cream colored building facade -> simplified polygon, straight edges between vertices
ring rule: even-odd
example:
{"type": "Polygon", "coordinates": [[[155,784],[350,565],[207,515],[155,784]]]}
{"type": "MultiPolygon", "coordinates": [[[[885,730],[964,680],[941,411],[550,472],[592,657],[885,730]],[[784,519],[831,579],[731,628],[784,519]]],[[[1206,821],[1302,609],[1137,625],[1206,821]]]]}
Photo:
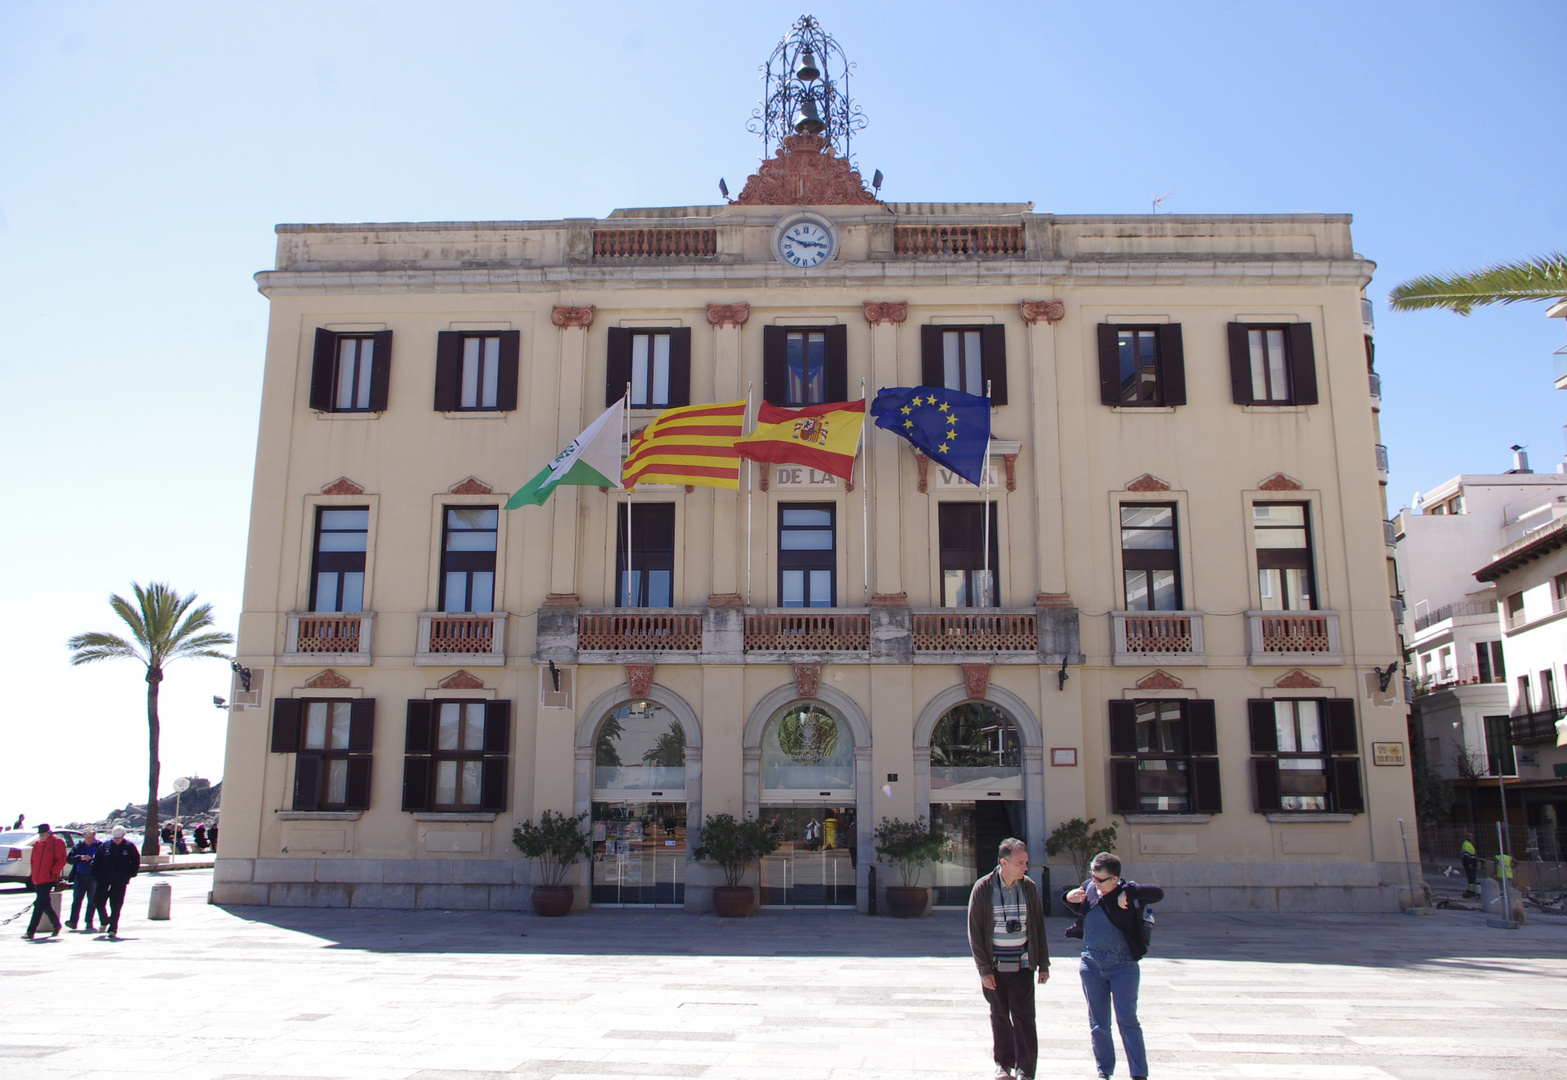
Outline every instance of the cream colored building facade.
{"type": "Polygon", "coordinates": [[[1070,860],[1046,857],[1045,837],[1072,817],[1116,822],[1129,876],[1165,885],[1172,909],[1393,909],[1404,873],[1398,818],[1413,823],[1403,701],[1375,672],[1397,658],[1376,410],[1361,303],[1373,266],[1352,250],[1349,216],[1056,216],[1022,204],[879,203],[828,149],[781,149],[774,169],[810,168],[790,195],[754,186],[729,205],[617,211],[601,220],[278,226],[277,266],[256,276],[271,307],[239,655],[251,675],[230,716],[216,901],[237,904],[525,908],[532,871],[509,843],[513,826],[546,810],[589,814],[596,854],[577,869],[577,904],[659,902],[706,910],[718,871],[691,858],[706,814],[760,815],[789,843],[751,876],[766,903],[871,905],[876,822],[934,815],[957,845],[937,874],[936,902],[954,902],[1005,832],[1020,832],[1057,887],[1070,886],[1070,860]],[[853,484],[787,467],[742,471],[741,490],[639,489],[632,511],[672,523],[659,607],[627,607],[617,589],[623,491],[562,487],[543,507],[453,516],[500,506],[604,409],[626,332],[687,350],[690,403],[761,399],[772,340],[840,340],[835,378],[850,398],[930,381],[930,343],[978,330],[1007,399],[992,410],[997,608],[951,607],[950,582],[982,582],[944,531],[983,495],[872,425],[853,484]],[[830,525],[831,607],[786,606],[781,512],[801,503],[830,525]],[[663,772],[616,773],[599,754],[607,716],[630,728],[655,715],[684,749],[663,772]],[[827,234],[828,258],[806,270],[779,257],[780,234],[803,221],[827,234]],[[456,522],[493,523],[492,569],[463,570],[456,522]],[[990,752],[955,766],[953,711],[990,723],[990,752]],[[493,600],[465,612],[450,596],[492,572],[493,600]],[[1273,381],[1244,386],[1248,326],[1273,381]],[[323,578],[339,544],[363,578],[323,578]],[[485,390],[483,356],[500,357],[499,383],[485,390]],[[795,753],[802,730],[816,740],[816,757],[795,753]],[[1117,383],[1116,361],[1145,366],[1117,383]],[[323,539],[335,522],[356,538],[323,539]]]}

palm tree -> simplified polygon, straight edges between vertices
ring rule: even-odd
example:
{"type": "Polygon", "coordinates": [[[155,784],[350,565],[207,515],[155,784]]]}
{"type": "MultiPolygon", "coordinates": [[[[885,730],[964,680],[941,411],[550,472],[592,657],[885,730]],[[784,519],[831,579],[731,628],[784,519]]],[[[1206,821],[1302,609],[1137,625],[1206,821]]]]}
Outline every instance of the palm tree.
{"type": "Polygon", "coordinates": [[[1567,255],[1554,253],[1547,256],[1488,266],[1476,271],[1439,276],[1428,275],[1412,279],[1397,286],[1389,295],[1390,306],[1395,310],[1406,311],[1433,308],[1444,308],[1467,316],[1473,307],[1527,301],[1551,301],[1567,299],[1567,255]]]}
{"type": "Polygon", "coordinates": [[[149,741],[149,795],[142,853],[149,856],[159,854],[158,818],[159,752],[160,725],[158,707],[159,688],[167,663],[186,657],[230,658],[219,648],[234,645],[233,636],[225,632],[205,631],[214,624],[210,603],[194,607],[195,594],[183,597],[165,583],[154,583],[145,589],[134,581],[135,605],[118,595],[110,595],[110,607],[132,630],[131,640],[107,632],[89,632],[72,637],[68,642],[73,666],[111,659],[133,659],[143,664],[146,670],[149,741]]]}

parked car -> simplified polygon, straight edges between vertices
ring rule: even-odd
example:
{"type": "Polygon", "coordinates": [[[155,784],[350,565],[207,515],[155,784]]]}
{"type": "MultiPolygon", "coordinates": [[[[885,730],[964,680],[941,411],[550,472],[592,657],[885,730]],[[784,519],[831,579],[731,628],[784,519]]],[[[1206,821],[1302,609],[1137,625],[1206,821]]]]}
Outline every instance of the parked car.
{"type": "MultiPolygon", "coordinates": [[[[31,867],[31,847],[38,837],[36,830],[0,832],[0,885],[24,885],[30,883],[31,867]]],[[[61,829],[53,832],[65,842],[68,851],[83,838],[78,831],[61,829]]]]}

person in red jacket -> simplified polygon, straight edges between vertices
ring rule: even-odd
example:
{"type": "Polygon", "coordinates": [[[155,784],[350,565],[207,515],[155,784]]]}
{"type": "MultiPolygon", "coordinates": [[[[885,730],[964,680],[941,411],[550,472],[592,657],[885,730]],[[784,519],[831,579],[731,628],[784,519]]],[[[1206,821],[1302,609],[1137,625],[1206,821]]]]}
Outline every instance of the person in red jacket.
{"type": "Polygon", "coordinates": [[[50,937],[58,936],[61,928],[60,921],[54,912],[51,899],[55,884],[59,881],[66,865],[66,848],[63,840],[52,833],[48,823],[38,825],[38,837],[31,848],[31,883],[36,895],[33,911],[25,938],[32,941],[42,919],[47,916],[53,927],[50,937]]]}

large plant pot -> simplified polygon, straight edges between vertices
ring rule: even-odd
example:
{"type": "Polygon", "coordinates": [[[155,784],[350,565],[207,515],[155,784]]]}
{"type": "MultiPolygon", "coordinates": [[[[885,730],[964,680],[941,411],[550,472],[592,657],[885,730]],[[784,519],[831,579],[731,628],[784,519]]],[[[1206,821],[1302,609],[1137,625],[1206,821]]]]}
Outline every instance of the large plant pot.
{"type": "Polygon", "coordinates": [[[918,886],[887,886],[885,890],[888,912],[892,916],[902,918],[911,918],[923,916],[927,908],[929,896],[927,888],[918,886]]]}
{"type": "Polygon", "coordinates": [[[713,894],[714,912],[721,917],[734,918],[747,917],[752,914],[755,904],[755,891],[749,887],[714,887],[713,894]]]}
{"type": "Polygon", "coordinates": [[[542,917],[556,917],[565,916],[570,912],[573,900],[573,889],[569,886],[541,886],[533,886],[531,893],[531,902],[536,914],[542,917]]]}

